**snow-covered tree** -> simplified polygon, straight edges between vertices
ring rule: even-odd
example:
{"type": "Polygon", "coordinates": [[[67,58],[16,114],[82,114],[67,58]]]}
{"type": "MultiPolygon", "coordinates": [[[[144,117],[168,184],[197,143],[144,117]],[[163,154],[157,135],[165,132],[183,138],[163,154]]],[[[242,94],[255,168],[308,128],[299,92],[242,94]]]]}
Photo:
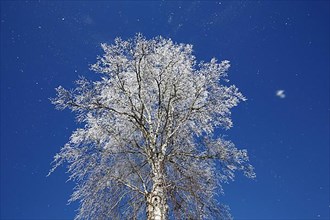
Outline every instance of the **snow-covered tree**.
{"type": "Polygon", "coordinates": [[[227,71],[230,65],[228,60],[219,62],[215,59],[197,64],[192,52],[192,45],[174,43],[169,39],[158,37],[148,40],[138,33],[135,38],[125,41],[117,37],[113,45],[101,44],[105,54],[90,68],[95,71],[102,74],[99,81],[90,81],[84,78],[77,80],[77,87],[72,90],[67,90],[60,86],[56,89],[58,96],[51,101],[59,109],[69,108],[77,114],[77,120],[85,126],[74,131],[69,141],[55,157],[52,171],[64,162],[68,165],[69,178],[77,184],[69,201],[81,201],[76,219],[144,219],[154,220],[177,219],[226,219],[231,218],[227,207],[218,203],[218,196],[222,191],[222,184],[234,179],[235,170],[241,170],[247,177],[254,178],[253,167],[248,163],[247,150],[238,150],[233,143],[216,134],[215,129],[220,128],[229,129],[232,125],[230,110],[245,98],[234,85],[226,86],[227,71]]]}

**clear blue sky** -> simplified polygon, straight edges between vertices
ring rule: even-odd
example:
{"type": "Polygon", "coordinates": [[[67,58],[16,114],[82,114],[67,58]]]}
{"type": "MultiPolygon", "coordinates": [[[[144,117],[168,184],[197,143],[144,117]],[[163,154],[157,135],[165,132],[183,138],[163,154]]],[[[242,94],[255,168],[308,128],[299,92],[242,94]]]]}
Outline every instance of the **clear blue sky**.
{"type": "Polygon", "coordinates": [[[75,123],[74,116],[70,111],[56,111],[47,98],[55,96],[55,87],[62,85],[68,88],[73,87],[73,81],[80,75],[97,78],[99,75],[89,72],[89,65],[94,63],[97,55],[101,55],[100,43],[105,42],[111,43],[115,37],[129,38],[140,32],[149,38],[159,35],[172,38],[176,42],[190,43],[194,45],[194,52],[199,60],[208,60],[213,57],[230,60],[232,65],[229,75],[231,82],[237,85],[249,100],[233,110],[234,128],[225,133],[240,148],[249,149],[251,163],[256,167],[257,179],[252,181],[238,175],[236,181],[225,186],[225,195],[222,201],[231,207],[233,216],[237,219],[329,219],[329,119],[330,1],[253,1],[243,2],[233,1],[217,2],[213,1],[191,2],[95,2],[63,1],[58,2],[42,1],[1,1],[1,173],[1,219],[70,219],[74,217],[77,204],[66,205],[74,184],[68,181],[64,166],[46,179],[53,156],[68,139],[72,131],[80,125],[75,123]],[[285,90],[278,95],[277,90],[285,90]]]}

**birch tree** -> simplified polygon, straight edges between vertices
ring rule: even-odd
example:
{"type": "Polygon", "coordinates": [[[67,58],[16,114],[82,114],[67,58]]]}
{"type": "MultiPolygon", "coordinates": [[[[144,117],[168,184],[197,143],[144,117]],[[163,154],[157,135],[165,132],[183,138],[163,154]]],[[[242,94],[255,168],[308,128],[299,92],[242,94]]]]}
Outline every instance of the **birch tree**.
{"type": "Polygon", "coordinates": [[[81,77],[76,81],[76,89],[68,90],[60,86],[56,88],[57,97],[50,100],[59,109],[69,108],[76,113],[76,118],[83,126],[74,131],[69,140],[55,156],[51,172],[63,163],[67,165],[70,180],[75,182],[76,186],[69,201],[80,201],[80,206],[75,219],[142,219],[155,220],[178,219],[231,219],[227,206],[219,204],[219,196],[222,192],[222,185],[234,179],[236,171],[242,171],[249,179],[254,177],[253,167],[248,163],[247,151],[237,149],[232,142],[218,135],[220,128],[227,129],[232,128],[231,109],[245,99],[234,85],[228,85],[227,73],[230,63],[226,60],[219,62],[214,58],[209,62],[197,63],[192,51],[192,45],[175,43],[171,40],[159,37],[148,40],[139,33],[133,39],[125,40],[118,38],[111,45],[101,44],[104,53],[90,69],[100,74],[100,80],[91,81],[81,77]]]}

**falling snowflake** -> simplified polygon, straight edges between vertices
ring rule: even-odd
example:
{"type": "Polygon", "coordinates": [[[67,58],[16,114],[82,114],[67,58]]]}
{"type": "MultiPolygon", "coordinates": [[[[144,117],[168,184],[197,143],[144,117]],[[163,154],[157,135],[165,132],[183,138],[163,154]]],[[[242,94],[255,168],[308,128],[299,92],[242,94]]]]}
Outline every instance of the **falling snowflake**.
{"type": "Polygon", "coordinates": [[[286,97],[285,93],[284,92],[286,91],[282,90],[277,90],[276,92],[276,96],[280,97],[278,98],[282,98],[282,99],[286,97]]]}

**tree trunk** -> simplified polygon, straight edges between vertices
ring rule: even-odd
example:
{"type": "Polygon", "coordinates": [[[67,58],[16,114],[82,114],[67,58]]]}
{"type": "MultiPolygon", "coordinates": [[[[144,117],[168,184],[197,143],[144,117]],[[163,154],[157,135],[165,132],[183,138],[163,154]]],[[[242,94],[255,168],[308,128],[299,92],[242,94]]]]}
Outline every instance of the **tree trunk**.
{"type": "Polygon", "coordinates": [[[157,155],[153,161],[152,167],[153,177],[153,185],[152,190],[148,195],[146,199],[147,201],[147,220],[167,220],[168,207],[167,203],[165,185],[164,186],[163,165],[163,157],[158,154],[157,155]]]}

